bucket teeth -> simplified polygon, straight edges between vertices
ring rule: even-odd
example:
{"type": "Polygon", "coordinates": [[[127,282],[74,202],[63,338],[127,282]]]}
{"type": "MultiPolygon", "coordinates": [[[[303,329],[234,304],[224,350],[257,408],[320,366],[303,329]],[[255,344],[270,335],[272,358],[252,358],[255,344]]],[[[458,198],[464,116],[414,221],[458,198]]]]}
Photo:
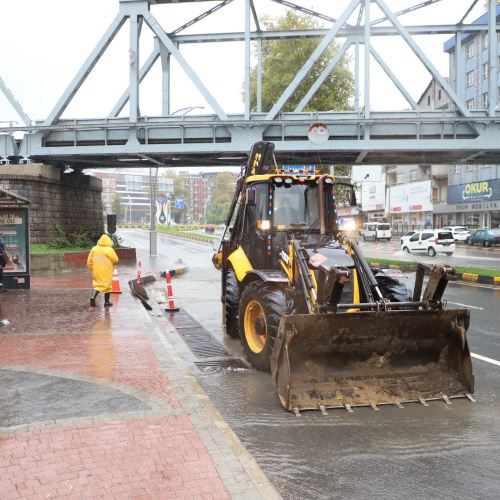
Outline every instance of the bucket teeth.
{"type": "Polygon", "coordinates": [[[346,409],[349,413],[353,413],[353,410],[350,404],[346,403],[344,403],[344,405],[346,409]]]}
{"type": "Polygon", "coordinates": [[[301,417],[301,414],[298,408],[297,407],[293,407],[293,411],[296,417],[301,417]]]}
{"type": "Polygon", "coordinates": [[[422,398],[418,398],[420,402],[423,406],[428,407],[429,405],[426,400],[422,398]]]}
{"type": "Polygon", "coordinates": [[[328,415],[328,414],[324,405],[318,405],[318,406],[320,410],[323,415],[328,415]]]}
{"type": "Polygon", "coordinates": [[[442,394],[442,398],[447,405],[451,405],[452,403],[448,396],[444,394],[442,394]]]}
{"type": "Polygon", "coordinates": [[[371,401],[369,402],[373,410],[378,411],[379,411],[379,407],[377,406],[375,402],[371,401]]]}
{"type": "Polygon", "coordinates": [[[467,393],[465,393],[465,397],[471,402],[474,402],[475,404],[476,401],[472,396],[471,394],[467,393]]]}
{"type": "Polygon", "coordinates": [[[395,400],[394,403],[398,408],[403,409],[404,409],[404,405],[399,400],[395,400]]]}

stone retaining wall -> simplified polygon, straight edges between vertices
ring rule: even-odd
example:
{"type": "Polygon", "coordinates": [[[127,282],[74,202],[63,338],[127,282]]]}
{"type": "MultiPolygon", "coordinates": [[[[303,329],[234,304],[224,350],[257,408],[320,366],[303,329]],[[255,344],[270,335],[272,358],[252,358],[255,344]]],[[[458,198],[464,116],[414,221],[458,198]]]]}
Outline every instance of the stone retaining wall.
{"type": "Polygon", "coordinates": [[[61,169],[49,165],[37,164],[29,165],[2,165],[0,169],[0,187],[15,194],[25,197],[30,201],[30,229],[31,243],[43,243],[53,236],[55,227],[59,228],[66,233],[81,233],[92,228],[103,233],[104,223],[101,194],[102,188],[101,180],[95,177],[78,173],[62,174],[61,169]]]}

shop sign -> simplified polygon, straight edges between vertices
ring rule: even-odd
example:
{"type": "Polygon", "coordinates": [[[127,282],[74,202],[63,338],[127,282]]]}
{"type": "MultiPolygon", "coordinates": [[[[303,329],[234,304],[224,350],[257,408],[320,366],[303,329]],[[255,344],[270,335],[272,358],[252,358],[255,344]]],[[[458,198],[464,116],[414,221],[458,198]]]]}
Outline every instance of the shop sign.
{"type": "Polygon", "coordinates": [[[415,182],[393,186],[390,187],[388,191],[388,203],[391,213],[398,212],[406,213],[420,211],[432,211],[431,192],[431,183],[430,179],[425,181],[415,182]]]}
{"type": "Polygon", "coordinates": [[[359,215],[360,211],[359,207],[341,207],[337,208],[337,213],[339,216],[354,215],[359,215]]]}
{"type": "Polygon", "coordinates": [[[363,182],[361,185],[361,204],[363,211],[379,210],[380,208],[385,206],[386,199],[385,194],[386,190],[385,181],[381,182],[363,182]]]}
{"type": "Polygon", "coordinates": [[[452,186],[448,186],[448,204],[456,204],[465,202],[480,201],[487,201],[500,200],[500,179],[493,179],[495,180],[482,181],[452,186]]]}
{"type": "Polygon", "coordinates": [[[500,210],[500,201],[498,202],[488,202],[472,203],[458,204],[454,207],[456,211],[462,212],[475,211],[483,211],[500,210]]]}

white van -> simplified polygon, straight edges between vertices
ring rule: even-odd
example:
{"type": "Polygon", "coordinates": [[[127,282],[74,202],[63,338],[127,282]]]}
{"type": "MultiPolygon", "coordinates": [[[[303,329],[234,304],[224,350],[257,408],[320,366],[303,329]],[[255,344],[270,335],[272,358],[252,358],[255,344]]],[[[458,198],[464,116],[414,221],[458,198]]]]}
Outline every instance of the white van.
{"type": "Polygon", "coordinates": [[[374,222],[363,223],[361,231],[361,235],[364,241],[370,238],[376,241],[384,239],[390,241],[392,234],[390,223],[374,222]]]}
{"type": "Polygon", "coordinates": [[[416,232],[415,234],[408,239],[405,239],[401,245],[401,249],[405,252],[409,253],[418,252],[426,252],[429,256],[434,257],[438,253],[444,253],[449,256],[451,256],[455,250],[455,241],[452,232],[441,229],[439,230],[425,230],[416,232]]]}

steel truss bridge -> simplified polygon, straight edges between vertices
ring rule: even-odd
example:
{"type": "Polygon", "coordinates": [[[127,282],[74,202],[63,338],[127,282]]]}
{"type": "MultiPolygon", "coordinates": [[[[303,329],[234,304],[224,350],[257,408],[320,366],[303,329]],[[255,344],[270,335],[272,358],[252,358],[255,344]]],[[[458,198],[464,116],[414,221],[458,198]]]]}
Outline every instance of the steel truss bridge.
{"type": "MultiPolygon", "coordinates": [[[[427,0],[394,13],[383,0],[352,0],[338,18],[302,7],[286,0],[268,0],[319,18],[328,26],[323,29],[288,31],[266,31],[260,23],[254,0],[222,0],[188,22],[171,32],[166,32],[151,11],[151,5],[164,4],[163,8],[175,9],[178,3],[203,0],[119,0],[118,13],[45,121],[31,121],[0,77],[0,88],[23,121],[24,125],[0,127],[0,163],[26,163],[35,161],[76,168],[140,166],[205,166],[237,165],[245,158],[252,144],[261,139],[273,141],[280,161],[356,164],[500,163],[500,112],[498,108],[497,63],[498,57],[496,1],[489,0],[488,24],[465,24],[464,20],[479,0],[474,0],[457,24],[404,26],[400,20],[402,15],[445,0],[427,0]],[[129,55],[130,67],[128,87],[107,117],[96,119],[62,119],[65,110],[119,31],[127,22],[130,34],[129,55]],[[182,47],[192,43],[241,42],[245,64],[244,85],[244,111],[239,114],[227,114],[182,54],[182,47]],[[267,40],[315,38],[319,40],[318,46],[268,112],[261,111],[261,46],[267,40]],[[401,70],[382,58],[372,45],[372,37],[401,37],[451,100],[451,108],[446,110],[422,110],[396,76],[401,70]],[[477,32],[488,33],[489,73],[489,102],[487,110],[468,110],[464,100],[463,63],[460,54],[464,49],[463,36],[477,32]],[[304,108],[348,50],[354,51],[355,85],[354,110],[350,112],[303,112],[304,108]],[[178,114],[170,112],[171,61],[173,57],[213,111],[212,115],[178,114]],[[455,63],[456,85],[452,88],[414,39],[415,35],[448,34],[455,39],[455,63]],[[370,111],[370,64],[375,60],[408,102],[408,111],[370,111]],[[186,30],[209,16],[224,15],[224,8],[234,1],[242,6],[245,22],[243,32],[184,34],[186,30]],[[162,116],[147,117],[140,114],[140,84],[157,61],[162,65],[162,116]],[[334,41],[339,45],[336,54],[293,112],[282,112],[284,106],[318,59],[334,41]],[[154,35],[154,50],[141,62],[139,47],[141,30],[145,23],[154,35]],[[257,54],[257,111],[252,111],[250,105],[251,52],[254,48],[257,54]],[[323,124],[328,132],[321,141],[311,141],[308,132],[312,124],[323,124]],[[384,15],[375,19],[373,5],[384,15]],[[16,140],[16,131],[25,133],[21,140],[16,140]],[[362,90],[364,106],[359,105],[362,90]],[[363,57],[360,56],[360,46],[364,46],[363,57]],[[128,106],[128,117],[122,115],[128,106]],[[360,65],[364,68],[361,82],[360,65]]],[[[332,1],[325,1],[325,11],[332,1]]]]}

